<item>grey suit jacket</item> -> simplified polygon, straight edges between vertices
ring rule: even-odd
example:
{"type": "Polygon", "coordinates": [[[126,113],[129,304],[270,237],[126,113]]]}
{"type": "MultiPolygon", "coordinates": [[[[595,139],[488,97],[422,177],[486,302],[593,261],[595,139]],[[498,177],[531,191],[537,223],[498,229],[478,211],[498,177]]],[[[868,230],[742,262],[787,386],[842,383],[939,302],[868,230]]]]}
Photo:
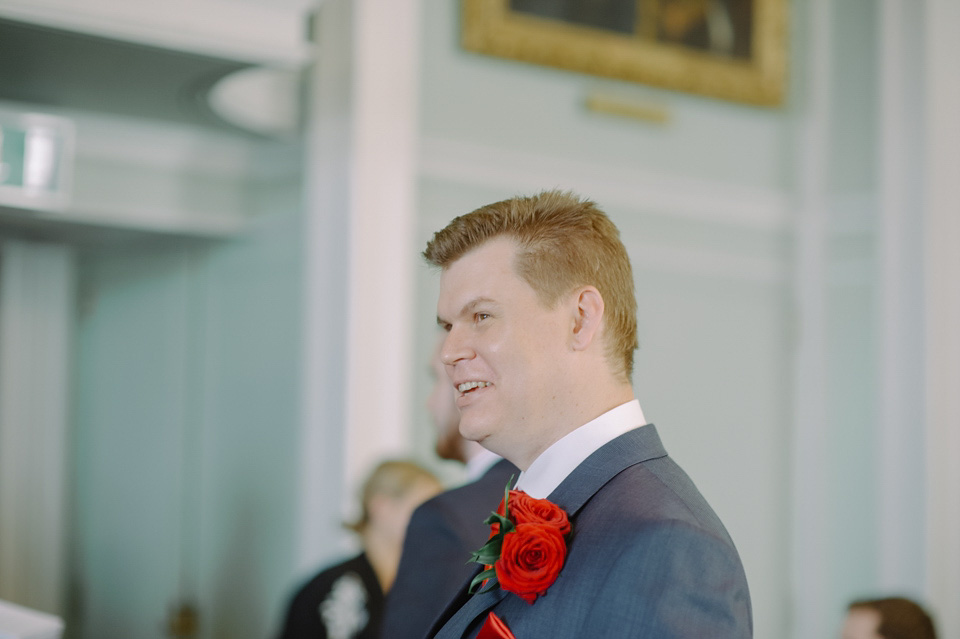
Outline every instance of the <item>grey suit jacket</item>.
{"type": "Polygon", "coordinates": [[[485,543],[489,535],[489,528],[482,523],[498,506],[510,478],[519,476],[519,470],[507,460],[501,460],[475,481],[443,493],[427,501],[415,510],[408,526],[397,577],[388,594],[381,634],[382,639],[424,639],[432,623],[456,594],[461,584],[474,570],[469,561],[471,554],[485,543]]]}
{"type": "Polygon", "coordinates": [[[667,455],[652,424],[617,437],[590,456],[560,484],[548,498],[566,510],[572,523],[565,566],[547,593],[532,604],[498,588],[482,594],[468,596],[465,583],[455,599],[436,622],[430,634],[438,639],[474,638],[490,610],[495,611],[518,639],[595,638],[671,639],[676,638],[744,639],[752,637],[751,606],[746,579],[738,553],[725,528],[687,475],[667,455]]]}

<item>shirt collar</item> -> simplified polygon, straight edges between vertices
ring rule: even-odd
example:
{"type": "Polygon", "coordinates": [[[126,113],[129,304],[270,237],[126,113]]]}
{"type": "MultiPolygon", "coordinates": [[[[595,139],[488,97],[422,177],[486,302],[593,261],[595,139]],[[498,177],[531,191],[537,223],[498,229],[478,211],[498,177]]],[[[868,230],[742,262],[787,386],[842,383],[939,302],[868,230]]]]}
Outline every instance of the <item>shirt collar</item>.
{"type": "Polygon", "coordinates": [[[466,475],[467,481],[472,482],[477,480],[487,472],[495,464],[503,458],[487,449],[481,449],[466,462],[466,475]]]}
{"type": "Polygon", "coordinates": [[[594,452],[610,441],[630,430],[646,424],[638,399],[634,399],[610,410],[571,432],[553,444],[537,457],[526,471],[521,472],[516,488],[525,492],[535,498],[546,498],[581,463],[594,452]]]}

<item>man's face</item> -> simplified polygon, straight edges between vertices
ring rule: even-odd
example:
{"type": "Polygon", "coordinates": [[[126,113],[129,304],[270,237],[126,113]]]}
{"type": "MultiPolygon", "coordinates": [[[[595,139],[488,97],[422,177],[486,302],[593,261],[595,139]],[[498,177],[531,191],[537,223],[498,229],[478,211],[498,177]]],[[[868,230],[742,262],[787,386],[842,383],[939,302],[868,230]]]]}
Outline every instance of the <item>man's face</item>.
{"type": "Polygon", "coordinates": [[[448,332],[440,352],[448,375],[458,391],[457,405],[460,410],[460,432],[465,438],[476,441],[522,466],[551,443],[549,430],[554,421],[554,401],[563,369],[563,357],[569,350],[568,336],[573,320],[565,303],[558,304],[556,309],[544,308],[534,290],[513,271],[516,244],[508,238],[496,238],[469,252],[445,269],[441,277],[437,319],[448,332]]]}
{"type": "Polygon", "coordinates": [[[881,620],[880,612],[866,608],[854,608],[848,612],[847,616],[844,622],[841,634],[841,639],[884,639],[878,632],[881,620]]]}

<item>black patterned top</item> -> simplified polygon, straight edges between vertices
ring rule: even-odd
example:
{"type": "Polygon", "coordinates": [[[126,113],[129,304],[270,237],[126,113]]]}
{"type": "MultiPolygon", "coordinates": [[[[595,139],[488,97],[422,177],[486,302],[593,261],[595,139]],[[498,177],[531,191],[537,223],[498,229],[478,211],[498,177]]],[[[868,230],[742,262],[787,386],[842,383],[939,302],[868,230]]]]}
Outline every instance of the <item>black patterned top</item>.
{"type": "Polygon", "coordinates": [[[322,571],[300,588],[291,600],[282,631],[278,639],[377,639],[384,608],[384,596],[372,567],[363,553],[353,558],[322,571]]]}

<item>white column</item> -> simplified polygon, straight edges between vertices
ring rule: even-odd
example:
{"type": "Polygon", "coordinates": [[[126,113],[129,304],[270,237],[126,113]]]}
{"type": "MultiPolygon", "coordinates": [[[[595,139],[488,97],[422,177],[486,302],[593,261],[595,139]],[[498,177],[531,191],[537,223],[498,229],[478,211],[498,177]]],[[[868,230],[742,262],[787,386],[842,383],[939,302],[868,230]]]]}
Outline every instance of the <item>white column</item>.
{"type": "Polygon", "coordinates": [[[335,536],[337,516],[352,516],[360,479],[377,459],[409,449],[412,328],[415,268],[418,258],[413,242],[419,48],[420,0],[327,0],[320,5],[317,24],[318,57],[310,82],[306,160],[305,354],[302,477],[301,567],[313,566],[323,555],[319,542],[335,536]]]}
{"type": "Polygon", "coordinates": [[[828,626],[829,609],[821,593],[828,577],[828,516],[824,511],[828,488],[820,461],[827,449],[826,370],[826,249],[827,207],[826,168],[829,164],[830,94],[832,42],[829,0],[811,0],[807,14],[809,39],[805,75],[798,80],[803,89],[797,91],[802,111],[797,135],[799,155],[799,180],[797,228],[796,299],[797,331],[794,403],[793,467],[792,578],[795,608],[793,635],[796,639],[829,636],[833,629],[828,626]]]}
{"type": "Polygon", "coordinates": [[[349,153],[352,62],[350,50],[351,3],[347,0],[328,0],[321,5],[316,24],[317,58],[307,82],[304,184],[304,362],[302,394],[302,417],[300,533],[298,565],[302,571],[316,570],[317,566],[341,552],[338,548],[323,550],[340,536],[334,512],[339,509],[343,486],[343,468],[346,350],[345,346],[347,279],[344,272],[347,259],[349,198],[347,157],[349,153]]]}
{"type": "Polygon", "coordinates": [[[878,444],[875,477],[878,499],[877,542],[878,588],[885,593],[919,594],[924,588],[923,544],[924,495],[924,396],[923,361],[922,232],[918,212],[921,208],[920,141],[923,115],[921,90],[922,48],[922,26],[915,0],[884,0],[881,5],[879,49],[880,60],[879,129],[879,193],[878,368],[877,428],[878,444]]]}
{"type": "Polygon", "coordinates": [[[359,480],[380,457],[408,451],[411,431],[409,422],[412,387],[413,304],[415,289],[413,270],[419,259],[413,242],[415,221],[414,206],[417,124],[420,0],[354,0],[354,69],[351,155],[350,258],[349,263],[347,399],[346,420],[347,490],[354,492],[359,480]]]}
{"type": "Polygon", "coordinates": [[[928,0],[926,8],[925,48],[926,60],[926,125],[925,181],[926,295],[927,339],[926,343],[928,492],[927,509],[927,580],[930,603],[937,616],[939,637],[960,637],[960,465],[960,296],[960,135],[960,78],[955,67],[960,56],[960,4],[953,0],[928,0]]]}
{"type": "Polygon", "coordinates": [[[69,373],[74,312],[74,264],[71,252],[66,247],[9,241],[0,246],[0,598],[62,616],[66,559],[65,552],[69,373]]]}

